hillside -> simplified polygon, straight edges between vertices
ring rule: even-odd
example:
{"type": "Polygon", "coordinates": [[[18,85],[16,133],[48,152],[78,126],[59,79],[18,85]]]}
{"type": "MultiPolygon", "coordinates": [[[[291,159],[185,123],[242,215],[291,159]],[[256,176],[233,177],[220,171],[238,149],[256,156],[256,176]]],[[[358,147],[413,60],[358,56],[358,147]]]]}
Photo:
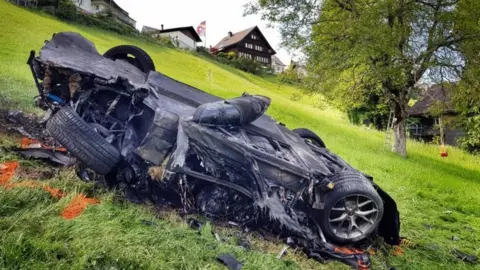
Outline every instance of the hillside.
{"type": "MultiPolygon", "coordinates": [[[[450,251],[455,248],[480,256],[480,158],[449,147],[449,158],[440,158],[439,147],[408,141],[409,158],[405,159],[389,152],[385,146],[385,135],[377,131],[350,125],[342,114],[332,109],[318,106],[315,98],[306,96],[294,103],[289,98],[300,90],[293,87],[278,84],[274,78],[262,78],[221,65],[191,54],[98,30],[63,23],[47,16],[37,14],[0,1],[0,108],[18,108],[33,112],[32,98],[37,94],[26,62],[30,49],[38,50],[53,33],[63,31],[76,31],[93,41],[101,53],[119,44],[130,44],[142,47],[153,57],[158,71],[193,86],[225,98],[237,96],[244,92],[267,95],[272,98],[272,104],[267,113],[291,128],[307,127],[317,132],[329,148],[359,169],[374,176],[376,182],[396,199],[402,217],[402,235],[418,243],[418,249],[407,249],[403,256],[385,258],[380,256],[374,256],[376,267],[383,270],[387,265],[405,269],[471,269],[471,265],[459,261],[450,251]],[[452,241],[453,235],[461,240],[452,241]]],[[[66,222],[58,216],[58,210],[66,204],[65,200],[56,201],[39,191],[17,189],[8,191],[0,189],[0,240],[0,268],[15,268],[123,268],[202,269],[222,268],[214,259],[219,252],[232,252],[245,263],[245,269],[279,269],[304,268],[339,269],[337,264],[322,265],[291,253],[284,262],[276,260],[274,255],[245,251],[231,243],[220,244],[205,230],[199,235],[169,213],[158,220],[147,208],[118,201],[114,195],[77,181],[73,172],[66,170],[50,182],[71,192],[92,192],[102,197],[102,204],[92,207],[78,219],[66,222]],[[153,220],[158,226],[145,226],[140,220],[153,220]]],[[[0,134],[1,145],[12,145],[13,139],[0,134]]],[[[268,245],[270,253],[278,252],[281,247],[260,242],[259,246],[268,245]]],[[[0,151],[0,163],[16,156],[0,151]]],[[[23,161],[22,165],[29,167],[42,166],[37,162],[23,161]]]]}

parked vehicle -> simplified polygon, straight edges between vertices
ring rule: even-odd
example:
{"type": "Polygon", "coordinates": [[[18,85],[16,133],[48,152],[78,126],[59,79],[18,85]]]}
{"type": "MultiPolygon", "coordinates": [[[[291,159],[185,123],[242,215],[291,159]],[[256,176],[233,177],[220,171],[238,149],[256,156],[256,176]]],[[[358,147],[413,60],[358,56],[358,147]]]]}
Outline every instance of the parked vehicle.
{"type": "Polygon", "coordinates": [[[241,224],[253,224],[266,217],[274,224],[315,244],[309,248],[325,248],[327,240],[340,244],[356,243],[375,233],[392,243],[399,241],[399,217],[394,200],[373,182],[372,177],[362,173],[328,150],[322,139],[315,133],[305,128],[292,130],[264,114],[270,103],[269,97],[245,94],[234,99],[224,100],[156,72],[153,62],[146,52],[134,46],[122,46],[111,49],[102,57],[92,43],[77,33],[58,33],[41,48],[39,57],[32,52],[29,61],[39,92],[36,103],[47,111],[46,127],[50,134],[84,165],[131,190],[138,197],[147,196],[155,202],[181,205],[185,209],[195,209],[212,218],[225,218],[241,224]]]}

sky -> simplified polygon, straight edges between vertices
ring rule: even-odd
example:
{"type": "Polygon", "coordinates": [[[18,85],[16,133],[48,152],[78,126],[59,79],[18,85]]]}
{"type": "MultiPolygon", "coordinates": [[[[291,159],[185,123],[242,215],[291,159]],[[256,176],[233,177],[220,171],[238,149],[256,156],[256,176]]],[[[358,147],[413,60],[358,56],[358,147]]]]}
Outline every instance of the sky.
{"type": "MultiPolygon", "coordinates": [[[[215,45],[231,31],[235,33],[254,26],[258,26],[272,47],[276,50],[277,55],[285,65],[290,63],[291,57],[288,52],[280,47],[281,37],[279,31],[273,28],[267,28],[267,22],[261,20],[260,15],[255,15],[243,16],[244,9],[243,5],[252,0],[115,0],[117,4],[127,11],[133,19],[137,20],[137,28],[140,29],[145,25],[159,29],[163,23],[165,29],[179,27],[192,26],[196,29],[199,24],[203,21],[207,21],[206,40],[207,47],[215,45]]],[[[205,37],[201,37],[203,41],[205,37]]]]}

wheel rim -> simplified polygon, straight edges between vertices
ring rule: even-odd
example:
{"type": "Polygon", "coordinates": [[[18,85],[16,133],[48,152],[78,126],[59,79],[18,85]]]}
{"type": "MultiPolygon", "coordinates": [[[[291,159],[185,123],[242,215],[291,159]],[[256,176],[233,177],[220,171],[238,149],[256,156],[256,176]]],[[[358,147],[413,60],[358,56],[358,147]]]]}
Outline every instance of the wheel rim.
{"type": "Polygon", "coordinates": [[[379,214],[378,207],[374,200],[367,196],[363,195],[351,195],[337,201],[334,205],[329,214],[329,225],[333,233],[338,237],[350,240],[367,236],[371,232],[375,229],[377,219],[379,214]]]}

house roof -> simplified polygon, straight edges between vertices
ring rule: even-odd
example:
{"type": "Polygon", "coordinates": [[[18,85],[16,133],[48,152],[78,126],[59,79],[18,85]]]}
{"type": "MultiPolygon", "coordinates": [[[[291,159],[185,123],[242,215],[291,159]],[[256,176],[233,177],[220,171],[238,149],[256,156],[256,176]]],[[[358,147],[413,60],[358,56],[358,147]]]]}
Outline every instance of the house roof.
{"type": "Polygon", "coordinates": [[[272,61],[272,65],[285,66],[287,66],[275,55],[273,55],[271,59],[272,61]]]}
{"type": "Polygon", "coordinates": [[[429,114],[429,110],[431,106],[438,102],[440,102],[446,105],[446,108],[444,109],[444,113],[454,113],[455,111],[451,103],[451,92],[450,88],[446,87],[441,84],[437,84],[431,86],[424,91],[421,98],[409,109],[409,116],[424,116],[429,114]]]}
{"type": "Polygon", "coordinates": [[[142,31],[144,33],[148,33],[157,31],[161,31],[159,29],[152,27],[147,26],[143,26],[142,31]]]}
{"type": "Polygon", "coordinates": [[[266,42],[269,47],[272,51],[273,55],[274,54],[276,53],[272,46],[268,43],[267,39],[263,36],[263,34],[257,26],[256,26],[249,28],[236,33],[233,33],[231,37],[227,35],[219,42],[214,46],[214,48],[221,49],[232,46],[238,43],[244,39],[250,33],[254,30],[257,29],[261,35],[262,37],[266,42]]]}
{"type": "Polygon", "coordinates": [[[196,42],[200,42],[202,41],[200,37],[193,27],[191,26],[187,26],[189,27],[181,27],[166,29],[156,31],[156,33],[165,33],[179,31],[186,31],[190,32],[190,33],[196,42]]]}

